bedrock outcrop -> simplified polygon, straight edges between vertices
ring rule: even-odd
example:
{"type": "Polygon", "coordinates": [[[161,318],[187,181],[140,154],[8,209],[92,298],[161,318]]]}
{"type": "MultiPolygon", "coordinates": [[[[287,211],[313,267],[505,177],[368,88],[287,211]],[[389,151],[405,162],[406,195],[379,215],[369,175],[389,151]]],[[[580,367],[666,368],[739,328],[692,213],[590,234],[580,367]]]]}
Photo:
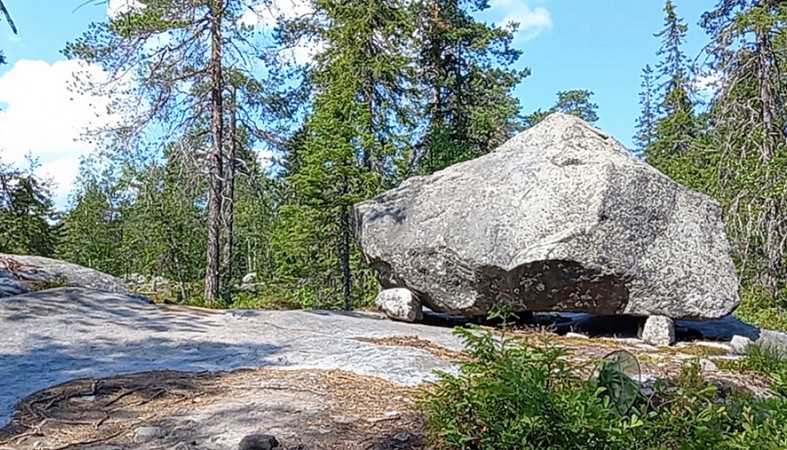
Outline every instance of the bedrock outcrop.
{"type": "Polygon", "coordinates": [[[409,288],[421,303],[433,310],[468,315],[484,314],[501,301],[520,311],[572,311],[606,314],[658,315],[673,318],[718,318],[731,313],[738,304],[738,281],[724,230],[719,205],[711,198],[682,186],[627,151],[618,141],[574,116],[554,113],[536,126],[512,138],[490,154],[446,168],[430,176],[410,178],[399,187],[354,207],[362,252],[378,274],[382,288],[409,288]]]}

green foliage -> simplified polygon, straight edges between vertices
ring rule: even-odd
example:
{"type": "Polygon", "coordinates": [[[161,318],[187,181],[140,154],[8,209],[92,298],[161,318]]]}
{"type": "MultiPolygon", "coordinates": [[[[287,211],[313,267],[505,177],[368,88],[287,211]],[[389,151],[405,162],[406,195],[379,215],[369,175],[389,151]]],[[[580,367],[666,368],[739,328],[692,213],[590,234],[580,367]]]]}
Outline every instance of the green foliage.
{"type": "Polygon", "coordinates": [[[424,0],[411,3],[417,30],[412,48],[417,49],[418,80],[424,95],[425,104],[423,113],[426,131],[419,142],[417,156],[420,173],[428,174],[458,162],[486,154],[507,140],[521,126],[518,122],[519,102],[511,91],[530,73],[528,69],[520,70],[512,68],[522,53],[511,46],[517,27],[500,27],[484,23],[474,18],[474,13],[490,8],[487,0],[424,0]]]}
{"type": "MultiPolygon", "coordinates": [[[[411,31],[404,4],[398,0],[374,2],[351,2],[324,0],[316,3],[318,13],[326,16],[332,23],[330,28],[302,29],[320,36],[328,43],[327,50],[320,55],[311,75],[317,91],[312,112],[299,138],[291,143],[294,158],[284,178],[285,200],[280,208],[272,242],[278,278],[290,281],[299,303],[305,306],[351,307],[356,300],[370,296],[369,270],[363,264],[352,226],[352,208],[355,203],[373,196],[397,178],[398,161],[408,154],[409,110],[405,96],[410,79],[410,60],[403,51],[404,39],[411,31]]],[[[293,32],[304,25],[295,23],[293,32]]]]}
{"type": "Polygon", "coordinates": [[[787,398],[787,356],[784,351],[774,347],[765,347],[757,345],[750,345],[746,350],[744,357],[740,359],[728,362],[722,366],[729,370],[735,370],[743,372],[751,372],[759,374],[771,380],[771,387],[775,393],[784,398],[787,398]]]}
{"type": "Polygon", "coordinates": [[[735,312],[736,316],[745,321],[763,328],[782,331],[787,331],[787,292],[782,292],[780,296],[774,297],[763,287],[757,284],[744,286],[741,291],[741,304],[735,312]]]}
{"type": "Polygon", "coordinates": [[[787,203],[787,136],[784,131],[787,127],[787,86],[781,69],[784,65],[787,45],[787,5],[783,2],[746,2],[723,0],[712,10],[704,14],[701,23],[712,39],[707,49],[711,68],[722,76],[723,82],[709,108],[711,140],[718,161],[717,167],[718,190],[716,194],[723,206],[729,235],[734,244],[733,248],[742,277],[747,284],[761,284],[766,288],[768,296],[775,300],[784,288],[787,277],[787,203]]]}
{"type": "Polygon", "coordinates": [[[56,228],[53,224],[56,218],[48,186],[45,181],[37,177],[34,173],[36,167],[34,162],[30,161],[30,167],[26,172],[4,165],[0,160],[0,252],[20,254],[29,254],[45,256],[51,256],[54,252],[57,236],[56,228]]]}
{"type": "Polygon", "coordinates": [[[594,95],[592,91],[584,90],[569,90],[556,93],[558,98],[554,106],[545,111],[539,109],[525,118],[525,123],[528,127],[532,127],[541,121],[550,114],[557,112],[573,115],[580,118],[589,123],[595,123],[598,119],[597,111],[599,106],[592,102],[590,98],[594,95]]]}
{"type": "Polygon", "coordinates": [[[633,409],[622,415],[609,395],[610,380],[618,380],[621,375],[610,372],[592,380],[583,380],[572,371],[565,352],[549,343],[513,342],[486,332],[465,329],[457,331],[466,341],[470,359],[461,366],[459,374],[441,373],[439,381],[425,393],[420,405],[426,417],[428,436],[436,449],[621,449],[779,449],[787,445],[787,428],[783,421],[787,414],[787,402],[782,398],[759,400],[739,394],[722,395],[714,385],[704,381],[697,362],[688,363],[675,381],[658,384],[656,393],[648,398],[641,396],[633,409]]]}

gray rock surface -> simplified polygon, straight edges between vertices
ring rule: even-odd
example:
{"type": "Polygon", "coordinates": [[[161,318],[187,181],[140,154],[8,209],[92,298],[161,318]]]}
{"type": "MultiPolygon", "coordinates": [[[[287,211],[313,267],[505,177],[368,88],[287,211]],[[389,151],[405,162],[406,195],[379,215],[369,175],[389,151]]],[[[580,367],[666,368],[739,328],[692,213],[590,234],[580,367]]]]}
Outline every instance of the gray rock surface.
{"type": "Polygon", "coordinates": [[[281,449],[280,443],[274,436],[265,434],[252,434],[254,435],[249,435],[243,438],[239,444],[238,450],[272,450],[281,449]]]}
{"type": "Polygon", "coordinates": [[[390,319],[407,322],[417,322],[422,320],[423,316],[422,305],[409,289],[401,288],[394,288],[381,290],[375,301],[376,306],[390,319]]]}
{"type": "Polygon", "coordinates": [[[4,268],[0,267],[0,298],[23,294],[29,292],[29,289],[19,281],[16,278],[10,271],[4,268]]]}
{"type": "MultiPolygon", "coordinates": [[[[30,290],[39,290],[54,287],[79,287],[119,293],[130,293],[125,283],[120,279],[108,274],[75,264],[45,257],[21,255],[0,254],[0,270],[10,274],[12,278],[30,290]]],[[[0,287],[0,297],[4,296],[0,287]]],[[[4,278],[0,272],[0,281],[4,278]]]]}
{"type": "MultiPolygon", "coordinates": [[[[379,315],[351,312],[291,311],[214,311],[176,306],[155,306],[133,296],[76,288],[61,288],[5,298],[0,303],[0,427],[6,424],[15,404],[21,399],[39,390],[77,378],[100,377],[154,370],[213,371],[262,366],[300,369],[340,369],[364,375],[378,376],[397,383],[411,385],[434,379],[433,369],[455,371],[451,364],[422,349],[410,347],[381,346],[355,339],[401,336],[416,336],[453,350],[460,350],[463,345],[450,329],[389,321],[379,315]]],[[[248,399],[238,399],[241,404],[248,399]]]]}
{"type": "Polygon", "coordinates": [[[134,441],[140,443],[148,442],[149,441],[164,438],[167,434],[166,430],[162,428],[153,426],[143,426],[135,429],[134,432],[134,441]]]}
{"type": "Polygon", "coordinates": [[[744,336],[739,335],[735,335],[730,342],[730,346],[732,350],[732,352],[738,355],[744,355],[750,346],[755,345],[753,341],[749,338],[744,336]]]}
{"type": "Polygon", "coordinates": [[[641,339],[648,344],[658,346],[667,346],[672,345],[675,341],[675,327],[674,322],[671,318],[663,316],[649,316],[645,322],[642,331],[641,339]]]}
{"type": "Polygon", "coordinates": [[[738,305],[738,281],[721,220],[719,205],[707,196],[684,188],[628,152],[619,142],[575,117],[555,113],[530,130],[521,133],[488,155],[449,167],[430,176],[410,178],[398,188],[355,206],[360,243],[367,259],[377,271],[383,288],[407,287],[431,310],[469,315],[485,314],[499,301],[511,301],[515,310],[587,312],[601,314],[661,315],[676,318],[720,318],[730,313],[738,305]]]}

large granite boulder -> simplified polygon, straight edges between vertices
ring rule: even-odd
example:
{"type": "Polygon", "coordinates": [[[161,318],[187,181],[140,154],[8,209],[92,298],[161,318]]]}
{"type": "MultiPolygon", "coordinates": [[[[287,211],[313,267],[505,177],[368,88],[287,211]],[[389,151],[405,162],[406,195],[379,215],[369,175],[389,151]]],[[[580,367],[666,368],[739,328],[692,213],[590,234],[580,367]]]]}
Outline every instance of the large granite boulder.
{"type": "Polygon", "coordinates": [[[124,294],[131,293],[123,281],[111,275],[92,269],[75,264],[50,258],[36,256],[0,254],[0,298],[3,297],[21,294],[26,292],[58,287],[79,287],[124,294]]]}
{"type": "Polygon", "coordinates": [[[354,207],[361,248],[384,288],[408,287],[423,304],[434,310],[469,315],[486,314],[497,302],[508,301],[515,310],[588,312],[598,314],[660,315],[675,318],[718,318],[731,313],[738,304],[738,281],[724,232],[719,205],[710,198],[679,185],[626,150],[619,142],[575,117],[555,113],[536,126],[516,136],[488,155],[449,167],[430,176],[410,178],[399,187],[354,207]]]}

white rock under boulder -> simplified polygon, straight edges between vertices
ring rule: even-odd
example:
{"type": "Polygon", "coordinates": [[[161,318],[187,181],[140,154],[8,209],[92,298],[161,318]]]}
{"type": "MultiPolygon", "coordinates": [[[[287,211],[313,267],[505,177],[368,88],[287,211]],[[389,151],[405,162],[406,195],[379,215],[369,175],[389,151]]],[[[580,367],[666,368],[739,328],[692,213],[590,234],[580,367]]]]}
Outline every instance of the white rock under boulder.
{"type": "Polygon", "coordinates": [[[422,320],[423,315],[421,302],[415,297],[411,291],[405,288],[383,289],[378,295],[375,302],[376,306],[385,313],[387,317],[393,320],[408,322],[418,322],[422,320]]]}
{"type": "Polygon", "coordinates": [[[675,331],[674,322],[671,318],[663,316],[649,316],[646,320],[641,333],[641,339],[648,344],[658,346],[668,346],[675,343],[675,331]]]}
{"type": "Polygon", "coordinates": [[[747,337],[739,335],[734,335],[730,342],[730,346],[733,353],[737,355],[744,355],[747,351],[749,347],[755,345],[754,341],[747,337]]]}

